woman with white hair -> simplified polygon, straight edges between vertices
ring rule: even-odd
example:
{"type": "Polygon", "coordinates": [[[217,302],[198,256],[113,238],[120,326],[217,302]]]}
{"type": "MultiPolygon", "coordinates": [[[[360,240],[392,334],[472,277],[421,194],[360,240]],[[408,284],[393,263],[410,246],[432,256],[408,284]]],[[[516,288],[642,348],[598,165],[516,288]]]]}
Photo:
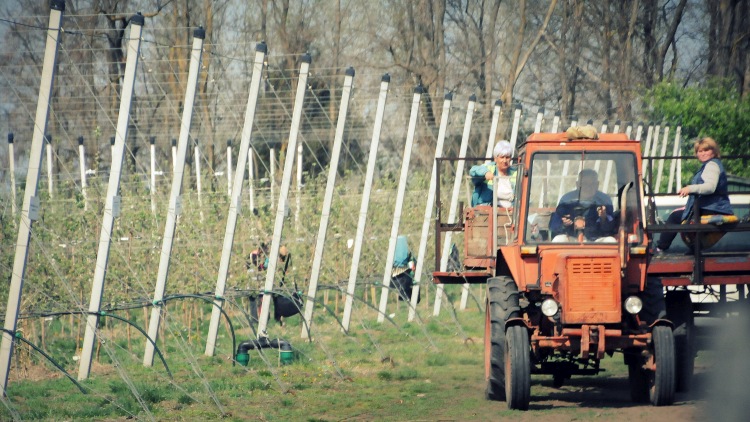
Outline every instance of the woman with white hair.
{"type": "Polygon", "coordinates": [[[501,140],[494,146],[493,151],[494,161],[479,165],[474,166],[470,169],[469,174],[475,187],[472,197],[472,207],[478,205],[491,205],[493,201],[493,193],[497,195],[498,205],[507,208],[511,207],[514,199],[515,181],[515,175],[516,171],[515,167],[511,166],[512,160],[512,152],[511,144],[505,140],[501,140]],[[494,185],[496,176],[499,177],[496,187],[494,185]]]}

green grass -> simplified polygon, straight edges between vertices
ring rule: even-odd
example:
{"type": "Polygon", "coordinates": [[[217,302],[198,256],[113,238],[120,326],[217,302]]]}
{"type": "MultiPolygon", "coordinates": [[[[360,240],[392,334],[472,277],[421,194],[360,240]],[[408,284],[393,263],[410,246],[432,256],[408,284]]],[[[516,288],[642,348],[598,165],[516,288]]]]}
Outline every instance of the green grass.
{"type": "MultiPolygon", "coordinates": [[[[188,344],[188,351],[174,338],[163,339],[175,350],[166,355],[175,379],[169,379],[160,364],[148,368],[141,365],[141,342],[130,351],[113,347],[118,367],[103,359],[94,368],[89,379],[81,383],[90,393],[82,395],[69,380],[49,369],[34,379],[13,379],[8,388],[8,402],[23,420],[121,420],[127,418],[149,418],[148,413],[158,420],[290,420],[323,421],[347,419],[368,420],[494,420],[499,418],[589,420],[608,415],[617,419],[621,407],[639,409],[649,418],[662,409],[630,404],[627,386],[627,371],[619,354],[603,360],[604,373],[590,377],[575,377],[560,390],[552,389],[550,376],[532,376],[532,410],[525,413],[507,411],[505,403],[484,401],[483,314],[475,309],[459,313],[464,333],[476,341],[468,342],[456,334],[454,320],[446,313],[429,319],[430,330],[423,330],[416,325],[398,327],[368,323],[367,335],[360,329],[345,337],[334,325],[320,324],[313,343],[299,339],[298,317],[290,319],[286,327],[272,326],[273,334],[288,340],[300,352],[293,364],[280,366],[275,351],[264,349],[265,362],[257,351],[252,351],[248,367],[232,366],[226,344],[212,357],[203,356],[203,342],[199,339],[188,344]]],[[[0,420],[12,419],[11,411],[4,405],[0,410],[0,420]]],[[[66,365],[67,369],[75,376],[76,365],[66,365]]]]}

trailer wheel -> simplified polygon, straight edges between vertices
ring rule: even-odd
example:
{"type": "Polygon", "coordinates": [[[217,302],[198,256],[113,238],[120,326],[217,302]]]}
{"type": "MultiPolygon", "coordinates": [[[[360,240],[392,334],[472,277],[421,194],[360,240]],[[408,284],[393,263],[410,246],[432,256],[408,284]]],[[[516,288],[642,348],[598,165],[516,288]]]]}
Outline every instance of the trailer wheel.
{"type": "Polygon", "coordinates": [[[695,332],[693,312],[693,306],[690,297],[690,292],[685,290],[667,292],[666,299],[667,318],[673,323],[674,327],[673,332],[675,344],[676,378],[676,392],[686,392],[690,390],[694,370],[695,350],[695,332]]]}
{"type": "Polygon", "coordinates": [[[671,328],[667,326],[655,326],[652,332],[653,346],[653,352],[655,364],[655,371],[648,371],[649,377],[649,397],[652,404],[656,406],[661,406],[670,405],[674,402],[675,384],[675,348],[674,337],[671,328]]]}
{"type": "Polygon", "coordinates": [[[559,373],[557,372],[553,374],[553,377],[552,384],[554,388],[561,388],[564,384],[566,378],[565,374],[559,373]]]}
{"type": "Polygon", "coordinates": [[[515,325],[508,328],[506,332],[505,353],[505,392],[507,399],[508,408],[512,410],[528,410],[530,399],[531,371],[529,336],[526,327],[515,325]]]}
{"type": "Polygon", "coordinates": [[[636,359],[628,364],[628,371],[631,400],[636,403],[644,403],[648,401],[649,397],[649,390],[648,377],[646,372],[643,368],[641,359],[636,359]]]}

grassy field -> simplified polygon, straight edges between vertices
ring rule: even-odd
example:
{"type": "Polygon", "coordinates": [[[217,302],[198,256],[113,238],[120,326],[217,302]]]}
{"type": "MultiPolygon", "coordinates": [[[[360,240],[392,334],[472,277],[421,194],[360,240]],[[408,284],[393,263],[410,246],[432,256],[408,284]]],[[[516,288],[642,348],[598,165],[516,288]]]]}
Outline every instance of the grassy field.
{"type": "MultiPolygon", "coordinates": [[[[598,376],[574,378],[560,389],[553,388],[550,376],[533,376],[531,408],[528,412],[509,411],[503,403],[484,400],[483,337],[483,315],[477,308],[455,313],[446,310],[438,317],[425,317],[421,322],[407,323],[405,306],[401,305],[392,322],[377,324],[375,317],[353,321],[351,333],[344,336],[333,317],[317,316],[314,324],[316,335],[311,343],[300,339],[299,316],[292,317],[284,327],[272,323],[268,334],[289,340],[295,351],[295,359],[290,365],[281,365],[276,350],[251,351],[249,366],[232,365],[231,339],[226,331],[221,332],[216,357],[203,356],[204,339],[184,334],[184,327],[167,325],[162,346],[173,380],[158,360],[149,368],[141,366],[142,338],[133,338],[129,347],[123,328],[104,328],[109,340],[103,344],[90,378],[80,383],[87,394],[81,393],[76,386],[33,353],[29,357],[22,345],[11,373],[13,377],[0,410],[0,420],[219,420],[280,420],[303,421],[365,420],[496,420],[509,418],[524,420],[666,420],[703,420],[707,410],[709,354],[699,354],[697,383],[693,393],[678,394],[675,406],[660,408],[630,402],[626,368],[619,353],[603,361],[604,372],[598,376]]],[[[65,357],[66,369],[75,377],[74,345],[65,357]]],[[[60,356],[65,352],[50,333],[49,348],[60,356]]],[[[247,327],[237,330],[238,341],[251,338],[247,327]]]]}
{"type": "MultiPolygon", "coordinates": [[[[392,192],[385,186],[372,202],[365,248],[359,274],[369,274],[358,286],[350,333],[342,334],[338,321],[344,309],[333,293],[324,309],[322,305],[348,276],[347,236],[354,232],[359,198],[338,198],[329,233],[319,295],[312,328],[313,342],[300,339],[300,316],[291,317],[283,328],[271,320],[268,335],[283,338],[293,345],[296,358],[290,365],[281,365],[277,351],[252,352],[248,366],[232,365],[235,350],[227,323],[222,321],[215,357],[204,356],[210,306],[199,300],[169,301],[158,342],[173,378],[157,358],[152,368],[141,365],[145,340],[136,330],[113,318],[101,318],[99,350],[89,378],[79,384],[86,394],[35,351],[19,340],[13,357],[7,394],[0,403],[0,420],[289,420],[293,421],[376,420],[585,420],[705,420],[714,410],[715,372],[710,354],[699,354],[697,383],[692,393],[678,394],[676,405],[660,409],[630,402],[626,369],[619,354],[602,362],[606,371],[596,376],[575,378],[559,389],[552,387],[551,376],[533,376],[531,409],[527,412],[508,411],[504,403],[484,400],[482,285],[473,287],[467,311],[454,311],[450,305],[458,303],[461,288],[448,286],[441,315],[432,317],[433,285],[423,293],[417,321],[407,322],[405,304],[389,303],[388,313],[396,316],[379,325],[375,310],[362,302],[372,302],[371,282],[380,280],[391,219],[392,192]]],[[[98,234],[101,200],[85,210],[80,202],[58,201],[47,207],[43,218],[35,224],[26,274],[19,331],[76,378],[84,320],[79,313],[88,302],[98,234]]],[[[164,216],[150,213],[147,201],[130,199],[116,226],[103,303],[117,315],[143,327],[147,326],[164,216]]],[[[186,195],[172,260],[168,295],[213,291],[221,248],[227,198],[222,194],[204,197],[204,208],[198,208],[196,198],[186,195]]],[[[258,290],[260,276],[247,272],[245,260],[251,250],[268,237],[273,215],[267,203],[257,217],[248,212],[240,217],[226,292],[258,290]]],[[[298,229],[290,217],[285,241],[295,259],[287,277],[305,291],[318,223],[316,191],[304,200],[298,229]]],[[[10,280],[16,230],[10,223],[0,225],[0,279],[10,280]]],[[[400,232],[410,235],[412,249],[416,247],[424,200],[416,194],[409,199],[400,232]]],[[[744,356],[719,375],[741,380],[722,396],[749,403],[743,384],[750,375],[744,356]]],[[[226,307],[238,342],[255,337],[245,315],[235,303],[226,307]]],[[[434,257],[428,249],[425,271],[429,275],[434,257]]],[[[750,345],[730,345],[726,350],[745,351],[750,345]]],[[[7,297],[7,285],[0,285],[0,296],[7,297]]],[[[736,334],[750,332],[749,327],[732,331],[736,334]]],[[[731,415],[717,420],[733,420],[731,415]]]]}

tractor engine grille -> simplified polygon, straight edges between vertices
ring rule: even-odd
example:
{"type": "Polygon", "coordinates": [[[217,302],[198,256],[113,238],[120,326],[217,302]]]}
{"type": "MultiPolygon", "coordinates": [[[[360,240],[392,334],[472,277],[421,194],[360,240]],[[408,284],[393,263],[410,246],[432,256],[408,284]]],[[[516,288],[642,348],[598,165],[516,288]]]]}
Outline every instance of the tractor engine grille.
{"type": "Polygon", "coordinates": [[[579,323],[583,324],[602,323],[615,323],[621,321],[621,293],[619,267],[617,255],[595,256],[580,256],[570,255],[561,257],[564,261],[564,270],[559,273],[561,278],[562,318],[562,323],[579,323]]]}

